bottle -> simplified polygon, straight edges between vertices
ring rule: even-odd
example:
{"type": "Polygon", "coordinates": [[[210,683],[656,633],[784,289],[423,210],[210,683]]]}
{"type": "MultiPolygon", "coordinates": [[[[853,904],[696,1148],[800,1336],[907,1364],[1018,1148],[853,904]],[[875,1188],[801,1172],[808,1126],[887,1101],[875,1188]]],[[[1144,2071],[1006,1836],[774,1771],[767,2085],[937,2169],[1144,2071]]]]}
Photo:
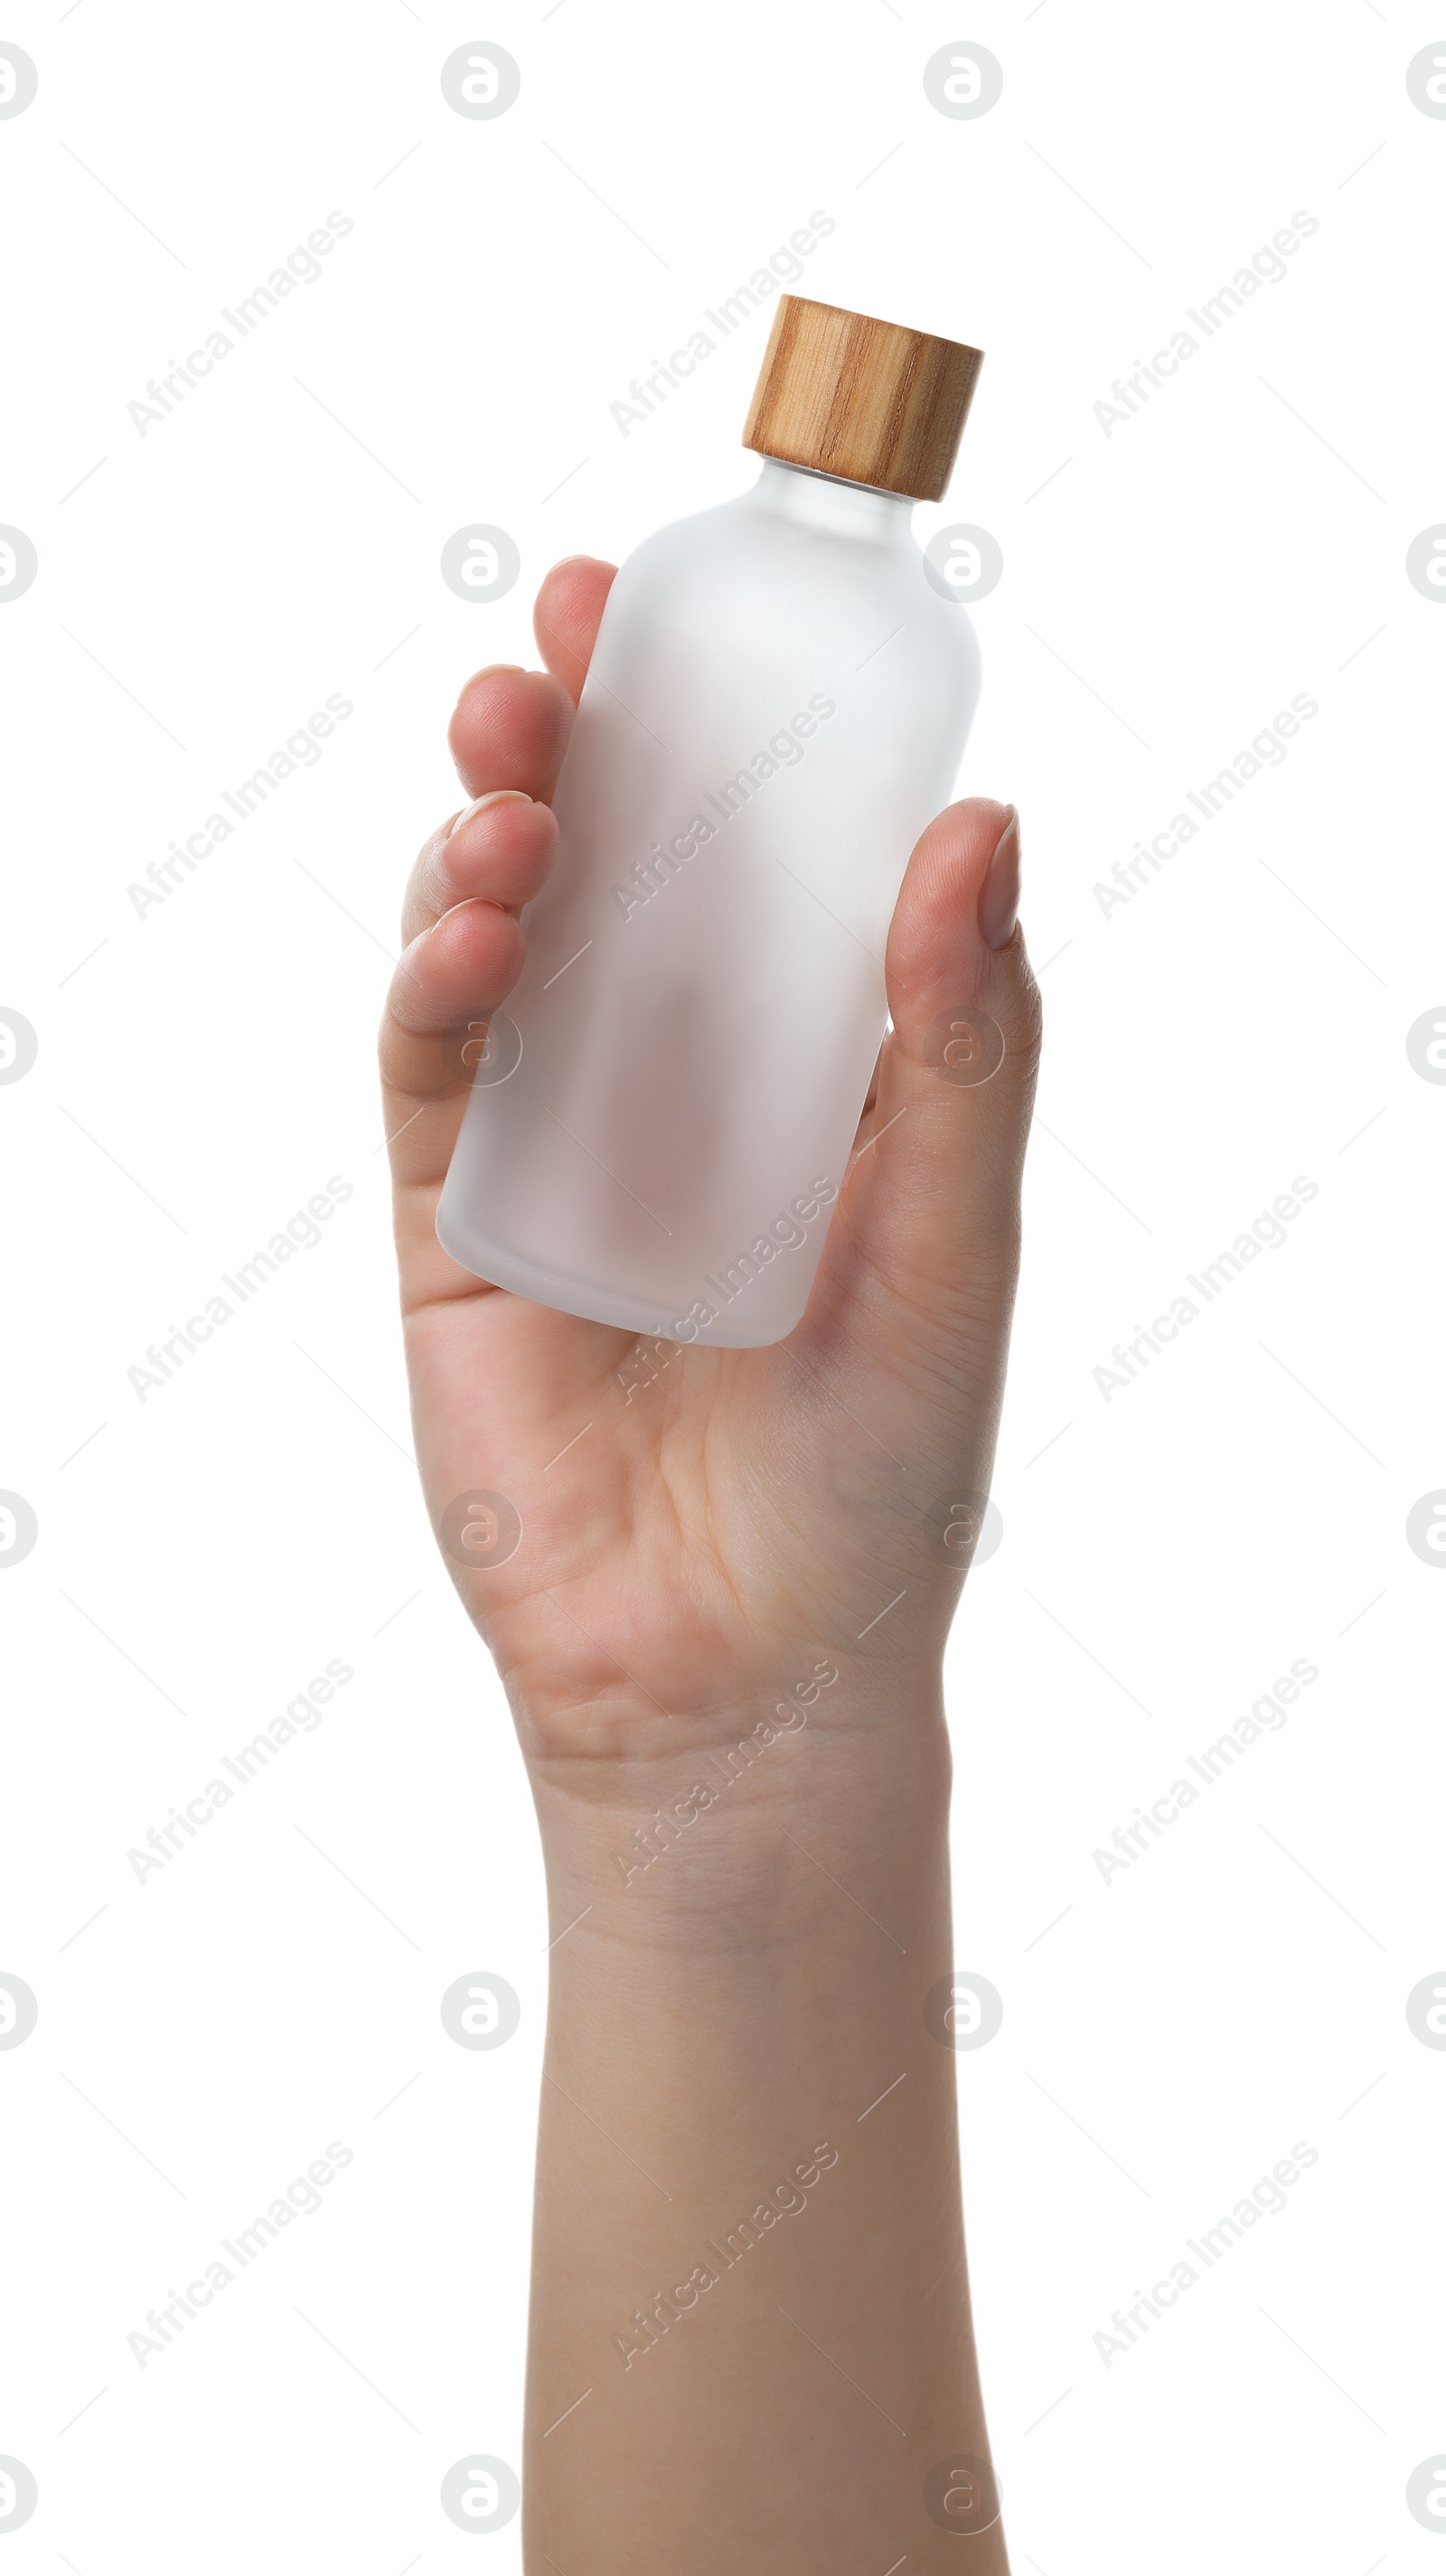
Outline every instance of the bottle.
{"type": "Polygon", "coordinates": [[[523,914],[527,961],[505,1011],[492,1014],[436,1217],[442,1246],[473,1273],[537,1302],[658,1339],[738,1347],[780,1340],[802,1316],[887,1021],[883,949],[912,844],[951,793],[978,693],[978,645],[947,579],[932,580],[910,527],[913,500],[943,497],[982,358],[976,349],[788,295],[777,311],[742,441],[765,459],[749,492],[652,535],[623,564],[609,594],[554,800],[561,842],[549,883],[523,914]]]}

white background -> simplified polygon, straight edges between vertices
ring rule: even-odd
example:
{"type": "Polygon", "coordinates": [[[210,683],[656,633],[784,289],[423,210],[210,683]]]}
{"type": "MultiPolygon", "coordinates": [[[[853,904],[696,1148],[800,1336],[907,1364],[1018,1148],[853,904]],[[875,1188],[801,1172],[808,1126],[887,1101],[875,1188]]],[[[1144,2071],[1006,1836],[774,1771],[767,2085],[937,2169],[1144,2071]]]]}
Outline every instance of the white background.
{"type": "Polygon", "coordinates": [[[609,406],[819,208],[836,218],[802,291],[983,345],[988,357],[950,498],[915,524],[982,523],[1003,546],[1005,578],[978,610],[987,677],[962,784],[1021,804],[1028,929],[1049,1019],[1017,1335],[997,1481],[1005,1540],[971,1581],[951,1649],[960,1961],[1000,1987],[1004,2028],[960,2069],[977,2320],[1015,2563],[1022,2572],[1446,2569],[1446,2549],[1406,2511],[1409,2472],[1445,2447],[1439,2185],[1446,2061],[1407,2029],[1406,1993],[1440,1968],[1439,1573],[1406,1546],[1409,1506],[1446,1482],[1439,1396],[1441,1089],[1407,1063],[1406,1029],[1443,997],[1438,746],[1446,615],[1406,581],[1407,544],[1445,516],[1438,254],[1446,128],[1411,104],[1404,73],[1443,15],[1394,0],[1002,5],[448,6],[433,0],[217,10],[15,0],[0,27],[40,68],[35,103],[0,128],[9,396],[0,513],[35,543],[38,578],[0,608],[10,865],[3,1004],[39,1031],[35,1070],[0,1092],[9,1227],[3,1484],[34,1506],[39,1543],[2,1575],[8,1663],[0,1964],[36,1990],[39,2026],[0,2062],[7,2164],[1,2448],[34,2470],[41,2504],[4,2556],[21,2571],[517,2568],[518,2524],[479,2545],[442,2516],[440,2478],[466,2452],[518,2459],[531,2156],[548,1938],[527,1793],[501,1694],[437,1560],[412,1468],[370,1053],[406,864],[456,795],[443,728],[472,668],[531,655],[530,592],[561,553],[611,555],[754,477],[737,437],[769,321],[761,311],[626,439],[609,406]],[[143,1886],[125,1854],[334,1657],[355,1669],[322,1723],[143,1886]],[[335,2139],[354,2162],[262,2258],[142,2371],[126,2336],[335,2139]],[[1320,1678],[1207,1798],[1107,1885],[1090,1855],[1299,1658],[1320,1678]],[[126,891],[334,692],[355,708],[309,768],[144,918],[126,891]],[[307,1249],[144,1403],[126,1372],[335,1174],[354,1191],[307,1249]],[[1106,2368],[1093,2336],[1301,2139],[1319,2161],[1147,2338],[1106,2368]],[[1181,857],[1108,915],[1092,890],[1300,692],[1320,713],[1181,857]],[[139,435],[126,407],[335,209],[353,231],[172,415],[139,435]],[[1301,1174],[1319,1194],[1174,1345],[1107,1402],[1092,1372],[1301,1174]],[[1092,407],[1302,209],[1320,228],[1164,389],[1107,438],[1092,407]],[[444,540],[476,520],[515,536],[523,577],[505,601],[465,604],[438,577],[444,540]],[[443,58],[479,36],[516,56],[522,95],[497,121],[465,121],[441,95],[443,58]],[[999,56],[1003,98],[978,121],[946,120],[924,96],[924,61],[961,36],[999,56]],[[515,2041],[471,2055],[441,2028],[442,1989],[482,1967],[523,1998],[515,2041]]]}

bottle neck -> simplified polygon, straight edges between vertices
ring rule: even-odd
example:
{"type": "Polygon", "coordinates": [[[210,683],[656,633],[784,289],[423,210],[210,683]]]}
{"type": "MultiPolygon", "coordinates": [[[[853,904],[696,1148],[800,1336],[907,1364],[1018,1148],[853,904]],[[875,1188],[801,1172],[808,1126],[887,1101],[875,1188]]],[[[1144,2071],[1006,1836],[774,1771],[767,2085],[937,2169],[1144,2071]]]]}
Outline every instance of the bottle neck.
{"type": "Polygon", "coordinates": [[[759,505],[801,527],[897,543],[909,534],[914,503],[910,496],[900,495],[765,456],[753,493],[759,505]]]}

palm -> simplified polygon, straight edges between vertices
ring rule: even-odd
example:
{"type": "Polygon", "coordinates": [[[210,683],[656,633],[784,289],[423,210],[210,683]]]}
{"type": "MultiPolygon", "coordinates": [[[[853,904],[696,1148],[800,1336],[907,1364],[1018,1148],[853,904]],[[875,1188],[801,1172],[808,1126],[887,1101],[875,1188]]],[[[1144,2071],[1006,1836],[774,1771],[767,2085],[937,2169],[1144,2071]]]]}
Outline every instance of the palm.
{"type": "MultiPolygon", "coordinates": [[[[557,1750],[637,1750],[666,1737],[680,1718],[728,1728],[738,1707],[788,1692],[818,1658],[851,1642],[889,1593],[853,1616],[862,1594],[846,1599],[852,1553],[838,1527],[841,1478],[862,1489],[857,1453],[871,1444],[840,1412],[831,1427],[815,1418],[788,1350],[714,1351],[664,1345],[642,1379],[632,1337],[482,1287],[408,1313],[407,1341],[421,1472],[434,1526],[468,1490],[504,1495],[523,1525],[514,1554],[491,1570],[452,1570],[514,1693],[557,1750]],[[640,1381],[625,1395],[619,1371],[640,1381]]],[[[876,1447],[873,1486],[900,1485],[900,1469],[876,1447]]]]}
{"type": "MultiPolygon", "coordinates": [[[[787,1696],[820,1659],[935,1658],[952,1588],[919,1541],[926,1511],[947,1484],[986,1485],[1002,1374],[1013,1263],[1011,1203],[1027,1110],[1032,1029],[1014,1050],[1015,1095],[947,1091],[923,1067],[910,1026],[936,1011],[942,928],[960,895],[931,842],[968,809],[954,809],[919,846],[890,938],[890,1000],[898,1030],[880,1062],[878,1147],[857,1160],[835,1213],[807,1318],[787,1342],[760,1351],[650,1346],[653,1374],[636,1364],[634,1336],[538,1306],[473,1279],[436,1242],[435,1207],[463,1107],[444,1032],[501,1000],[521,966],[520,910],[551,865],[550,794],[572,709],[553,681],[511,671],[478,676],[460,702],[451,735],[464,782],[489,795],[505,780],[514,798],[483,809],[455,841],[423,850],[407,905],[411,932],[383,1042],[408,1360],[419,1461],[431,1516],[446,1544],[449,1506],[474,1493],[505,1497],[522,1529],[505,1561],[453,1558],[452,1571],[543,1751],[639,1753],[734,1726],[738,1710],[787,1696]],[[956,1159],[961,1140],[985,1144],[971,1192],[940,1188],[939,1154],[956,1159]]],[[[571,566],[553,577],[539,604],[538,632],[549,661],[576,695],[607,585],[600,566],[571,566]]],[[[871,1144],[872,1102],[859,1137],[871,1144]]]]}

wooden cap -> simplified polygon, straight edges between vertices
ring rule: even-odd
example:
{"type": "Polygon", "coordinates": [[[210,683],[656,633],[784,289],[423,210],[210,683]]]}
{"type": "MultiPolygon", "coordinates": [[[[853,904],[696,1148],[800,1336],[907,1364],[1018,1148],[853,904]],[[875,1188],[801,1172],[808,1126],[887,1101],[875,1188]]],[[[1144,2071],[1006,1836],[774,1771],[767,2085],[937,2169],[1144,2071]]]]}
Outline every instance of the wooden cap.
{"type": "Polygon", "coordinates": [[[984,353],[972,347],[792,295],[780,299],[741,442],[772,458],[920,500],[939,500],[946,491],[984,353]]]}

